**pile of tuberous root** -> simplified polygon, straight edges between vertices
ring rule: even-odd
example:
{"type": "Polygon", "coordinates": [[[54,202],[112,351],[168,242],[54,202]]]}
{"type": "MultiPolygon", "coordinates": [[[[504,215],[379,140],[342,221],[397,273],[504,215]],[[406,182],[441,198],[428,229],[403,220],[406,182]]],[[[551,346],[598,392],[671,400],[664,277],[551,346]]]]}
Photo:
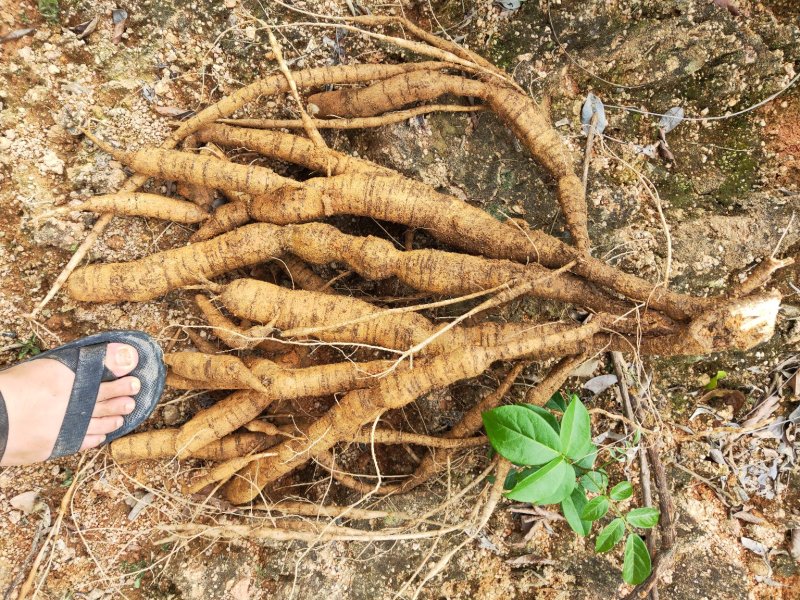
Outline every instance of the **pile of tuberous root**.
{"type": "MultiPolygon", "coordinates": [[[[118,461],[193,457],[210,461],[208,471],[190,486],[192,492],[213,486],[232,504],[246,504],[268,492],[281,479],[313,460],[331,470],[345,485],[378,495],[407,492],[430,478],[459,450],[487,443],[480,434],[481,413],[499,404],[524,365],[537,361],[551,369],[526,400],[541,406],[576,366],[595,353],[611,350],[648,355],[701,355],[727,349],[747,349],[772,337],[780,296],[762,289],[782,262],[767,257],[747,280],[712,298],[680,294],[611,266],[591,255],[584,189],[569,154],[541,109],[504,73],[475,54],[404,23],[421,40],[403,45],[432,61],[395,64],[351,64],[290,72],[278,54],[282,70],[243,88],[184,121],[160,147],[126,151],[88,134],[94,142],[136,173],[117,194],[91,199],[83,208],[97,212],[154,217],[200,225],[190,244],[125,263],[93,264],[75,271],[66,284],[73,299],[90,302],[147,301],[184,287],[202,291],[195,299],[222,351],[198,338],[199,352],[167,353],[168,385],[185,390],[232,390],[229,396],[199,412],[180,427],[138,433],[113,442],[111,450],[118,461]],[[474,110],[467,107],[425,104],[443,98],[477,101],[477,110],[492,110],[549,174],[572,244],[512,221],[502,222],[476,206],[364,159],[329,149],[318,130],[374,127],[436,110],[474,110]],[[380,425],[383,414],[410,405],[428,393],[477,376],[503,362],[508,373],[501,385],[465,413],[462,420],[441,436],[425,436],[380,425]],[[427,448],[414,474],[380,486],[340,473],[333,459],[336,448],[353,442],[412,445],[427,448]],[[367,280],[397,279],[409,293],[406,304],[381,305],[338,293],[310,267],[334,263],[367,280]],[[582,310],[561,312],[584,317],[547,323],[482,321],[475,316],[523,296],[559,302],[582,310]],[[325,220],[338,215],[366,217],[423,231],[437,248],[419,248],[419,238],[402,248],[386,239],[349,235],[325,220]],[[294,121],[238,121],[230,117],[248,104],[291,92],[301,118],[294,121]],[[330,408],[312,418],[300,414],[290,424],[270,422],[270,405],[297,399],[326,399],[330,408]],[[306,169],[303,181],[279,175],[268,167],[238,164],[225,156],[225,149],[243,149],[306,169]],[[292,287],[230,275],[277,258],[291,274],[292,287]],[[135,192],[149,177],[179,182],[178,191],[194,202],[135,192]],[[422,315],[423,309],[468,300],[473,308],[442,324],[422,315]],[[211,211],[212,189],[221,192],[230,201],[211,211]],[[289,352],[302,352],[303,365],[282,359],[289,352]],[[306,350],[321,346],[348,349],[339,354],[306,350]],[[413,304],[417,297],[436,298],[427,304],[413,304]],[[304,136],[285,132],[292,127],[305,132],[304,136]],[[202,143],[214,153],[197,153],[202,143]]],[[[388,25],[392,20],[365,16],[360,25],[388,25]]]]}

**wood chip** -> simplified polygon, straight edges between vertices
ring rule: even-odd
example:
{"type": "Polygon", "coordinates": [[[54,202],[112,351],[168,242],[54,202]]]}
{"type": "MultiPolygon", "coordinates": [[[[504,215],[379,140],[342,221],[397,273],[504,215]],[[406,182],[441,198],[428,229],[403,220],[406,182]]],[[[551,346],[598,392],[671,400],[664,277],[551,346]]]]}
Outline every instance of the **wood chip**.
{"type": "Polygon", "coordinates": [[[760,556],[765,556],[769,550],[765,545],[750,538],[745,537],[741,537],[740,541],[745,548],[754,553],[760,556]]]}
{"type": "Polygon", "coordinates": [[[591,377],[599,365],[600,363],[600,359],[592,359],[578,366],[575,370],[570,373],[570,377],[588,378],[591,377]]]}
{"type": "Polygon", "coordinates": [[[604,374],[606,375],[601,375],[588,380],[582,387],[592,392],[593,394],[598,395],[617,383],[618,380],[616,375],[612,374],[604,374]]]}
{"type": "Polygon", "coordinates": [[[12,507],[20,511],[26,515],[30,514],[34,511],[39,494],[35,491],[28,491],[17,495],[10,499],[9,503],[10,503],[12,507]]]}
{"type": "Polygon", "coordinates": [[[28,28],[26,29],[17,29],[0,36],[0,43],[3,43],[15,40],[30,34],[34,32],[36,28],[28,28]]]}
{"type": "Polygon", "coordinates": [[[746,511],[740,511],[731,515],[736,519],[751,523],[760,525],[766,522],[762,519],[746,511]]]}
{"type": "Polygon", "coordinates": [[[144,509],[152,503],[155,498],[154,493],[148,492],[138,499],[138,500],[128,515],[128,520],[131,521],[135,520],[144,509]]]}

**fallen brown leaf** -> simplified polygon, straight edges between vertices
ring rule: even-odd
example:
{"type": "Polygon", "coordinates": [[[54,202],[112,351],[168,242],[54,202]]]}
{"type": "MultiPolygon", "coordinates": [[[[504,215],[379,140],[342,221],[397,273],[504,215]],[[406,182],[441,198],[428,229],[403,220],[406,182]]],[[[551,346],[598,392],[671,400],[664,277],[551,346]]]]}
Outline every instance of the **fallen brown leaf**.
{"type": "Polygon", "coordinates": [[[92,19],[80,24],[74,27],[71,27],[70,30],[77,34],[78,39],[83,39],[89,36],[93,32],[95,31],[99,22],[99,15],[97,15],[92,19]]]}
{"type": "Polygon", "coordinates": [[[114,9],[112,12],[112,19],[114,26],[112,37],[112,42],[116,44],[120,42],[125,31],[128,15],[127,11],[120,9],[114,9]]]}
{"type": "Polygon", "coordinates": [[[174,107],[153,105],[153,110],[162,116],[173,117],[177,119],[184,119],[195,114],[195,111],[181,108],[174,107]]]}

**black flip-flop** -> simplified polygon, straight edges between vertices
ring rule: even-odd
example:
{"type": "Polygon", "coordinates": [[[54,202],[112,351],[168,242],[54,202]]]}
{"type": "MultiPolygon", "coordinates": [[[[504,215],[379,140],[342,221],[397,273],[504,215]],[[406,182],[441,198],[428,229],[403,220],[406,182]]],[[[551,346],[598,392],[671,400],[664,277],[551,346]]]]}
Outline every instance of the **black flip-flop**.
{"type": "MultiPolygon", "coordinates": [[[[141,389],[134,397],[136,404],[134,412],[123,416],[124,421],[121,427],[106,436],[105,444],[130,432],[148,418],[155,408],[163,392],[166,376],[163,354],[159,346],[145,332],[120,330],[105,332],[79,339],[57,348],[37,355],[26,362],[47,358],[58,360],[76,374],[64,418],[50,458],[65,456],[78,452],[86,434],[101,383],[118,379],[104,364],[107,345],[113,342],[131,345],[138,351],[138,364],[128,375],[137,377],[141,383],[141,389]]],[[[5,403],[0,394],[0,459],[5,451],[9,426],[5,403]]]]}

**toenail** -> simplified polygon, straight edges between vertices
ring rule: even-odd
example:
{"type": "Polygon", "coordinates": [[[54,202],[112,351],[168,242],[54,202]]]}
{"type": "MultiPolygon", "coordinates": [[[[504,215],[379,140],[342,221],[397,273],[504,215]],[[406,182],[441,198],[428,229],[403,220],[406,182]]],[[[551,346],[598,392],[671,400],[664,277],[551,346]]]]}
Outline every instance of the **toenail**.
{"type": "Polygon", "coordinates": [[[133,402],[127,402],[124,407],[125,410],[129,412],[133,410],[135,407],[135,403],[133,402]]]}
{"type": "Polygon", "coordinates": [[[122,417],[118,417],[116,421],[117,428],[121,427],[124,423],[124,419],[122,417]]]}
{"type": "Polygon", "coordinates": [[[135,378],[134,377],[131,381],[131,390],[133,394],[135,394],[139,392],[141,388],[141,383],[139,379],[135,378]]]}
{"type": "Polygon", "coordinates": [[[117,351],[115,360],[117,365],[122,368],[131,368],[135,366],[136,362],[136,356],[134,351],[132,348],[125,346],[117,351]]]}

